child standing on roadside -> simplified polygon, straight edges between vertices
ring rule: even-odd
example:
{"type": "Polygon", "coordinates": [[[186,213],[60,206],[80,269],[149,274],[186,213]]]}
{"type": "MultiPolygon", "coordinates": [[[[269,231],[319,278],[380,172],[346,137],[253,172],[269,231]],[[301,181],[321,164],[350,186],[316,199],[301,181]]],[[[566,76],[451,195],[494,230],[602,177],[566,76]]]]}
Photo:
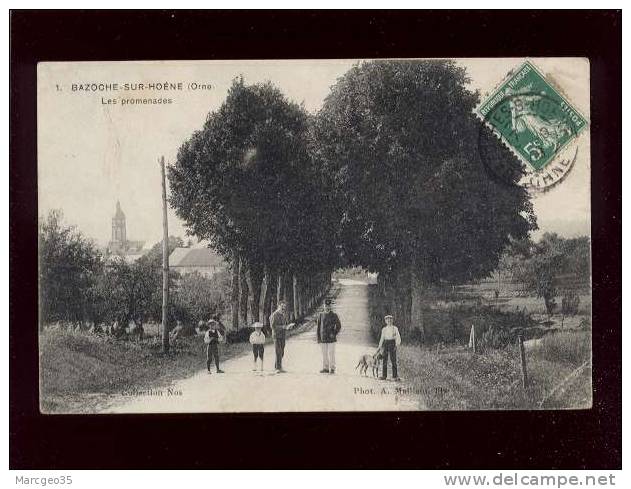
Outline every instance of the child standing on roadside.
{"type": "Polygon", "coordinates": [[[216,321],[212,320],[209,323],[209,328],[204,337],[204,342],[207,346],[207,370],[210,375],[211,371],[210,367],[214,358],[217,371],[217,373],[223,373],[219,366],[219,357],[218,344],[223,338],[222,332],[218,329],[218,325],[216,321]]]}
{"type": "Polygon", "coordinates": [[[260,371],[263,371],[264,351],[264,346],[266,338],[264,333],[262,332],[263,324],[259,322],[255,322],[253,325],[254,330],[251,334],[249,340],[252,345],[254,360],[253,371],[257,371],[257,359],[260,358],[261,364],[260,371]]]}
{"type": "Polygon", "coordinates": [[[386,315],[384,318],[387,324],[382,329],[378,349],[382,351],[383,355],[383,374],[380,380],[385,380],[387,377],[387,368],[388,356],[391,360],[393,373],[393,380],[398,381],[400,380],[398,376],[396,352],[397,348],[401,343],[401,338],[397,327],[393,323],[393,315],[386,315]]]}

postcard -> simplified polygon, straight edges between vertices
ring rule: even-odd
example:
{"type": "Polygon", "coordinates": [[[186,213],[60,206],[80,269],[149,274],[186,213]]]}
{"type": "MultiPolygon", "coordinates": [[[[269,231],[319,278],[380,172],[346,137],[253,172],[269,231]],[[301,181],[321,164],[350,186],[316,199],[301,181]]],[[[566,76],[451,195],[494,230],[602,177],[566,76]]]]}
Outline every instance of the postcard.
{"type": "Polygon", "coordinates": [[[46,62],[37,64],[40,411],[49,414],[315,412],[588,409],[592,406],[592,367],[590,159],[590,67],[587,58],[520,58],[46,62]]]}

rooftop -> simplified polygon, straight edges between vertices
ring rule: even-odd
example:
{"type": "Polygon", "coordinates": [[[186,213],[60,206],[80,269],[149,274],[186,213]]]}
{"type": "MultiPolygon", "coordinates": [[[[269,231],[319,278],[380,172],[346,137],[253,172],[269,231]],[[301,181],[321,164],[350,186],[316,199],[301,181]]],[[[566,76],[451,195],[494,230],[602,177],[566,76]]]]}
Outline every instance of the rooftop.
{"type": "Polygon", "coordinates": [[[169,265],[175,267],[211,267],[220,266],[225,263],[224,259],[218,254],[209,248],[175,248],[169,258],[169,265]]]}

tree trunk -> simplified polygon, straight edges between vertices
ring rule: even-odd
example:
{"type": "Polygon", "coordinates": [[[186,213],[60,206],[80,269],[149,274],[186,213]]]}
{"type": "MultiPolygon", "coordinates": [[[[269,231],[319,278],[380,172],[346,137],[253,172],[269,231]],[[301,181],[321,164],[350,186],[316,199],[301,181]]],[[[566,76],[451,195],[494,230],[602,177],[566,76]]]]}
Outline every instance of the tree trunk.
{"type": "Polygon", "coordinates": [[[391,278],[389,274],[385,272],[381,272],[378,276],[378,282],[380,301],[380,321],[383,322],[383,317],[387,314],[393,314],[394,312],[392,307],[393,299],[393,289],[391,285],[391,278]]]}
{"type": "Polygon", "coordinates": [[[312,298],[312,279],[311,275],[305,276],[304,285],[305,308],[305,314],[309,314],[311,312],[312,298]]]}
{"type": "Polygon", "coordinates": [[[240,277],[239,275],[240,295],[240,299],[239,297],[240,304],[239,308],[241,317],[245,326],[249,325],[248,324],[248,308],[249,296],[250,292],[248,282],[246,277],[247,273],[247,267],[244,260],[241,260],[239,269],[240,277]]]}
{"type": "Polygon", "coordinates": [[[276,271],[272,270],[270,272],[269,299],[270,306],[269,307],[270,313],[276,309],[277,305],[277,296],[278,276],[276,271]]]}
{"type": "Polygon", "coordinates": [[[411,317],[411,292],[410,273],[409,269],[400,269],[395,272],[393,279],[393,286],[392,305],[394,321],[397,326],[401,331],[407,331],[410,327],[411,317]]]}
{"type": "Polygon", "coordinates": [[[245,276],[248,286],[250,301],[250,315],[253,322],[257,322],[260,321],[260,303],[264,277],[260,266],[248,265],[245,276]]]}
{"type": "Polygon", "coordinates": [[[414,269],[411,274],[411,327],[419,331],[421,341],[425,344],[427,331],[426,333],[423,317],[423,296],[424,286],[420,272],[416,269],[414,269]]]}
{"type": "Polygon", "coordinates": [[[292,277],[293,304],[294,310],[294,319],[296,320],[301,317],[300,304],[299,286],[298,277],[295,272],[292,277]]]}
{"type": "Polygon", "coordinates": [[[285,274],[285,278],[283,282],[284,288],[284,294],[285,300],[287,304],[287,315],[290,322],[295,321],[294,305],[293,286],[293,274],[285,274]]]}
{"type": "Polygon", "coordinates": [[[276,301],[278,305],[283,299],[284,301],[284,273],[281,271],[278,272],[277,281],[277,296],[276,301]]]}
{"type": "Polygon", "coordinates": [[[233,252],[231,267],[232,274],[231,275],[231,328],[234,330],[238,329],[239,325],[239,268],[240,260],[237,251],[233,252]]]}
{"type": "Polygon", "coordinates": [[[262,305],[263,323],[265,327],[268,327],[270,323],[269,321],[269,317],[271,313],[272,297],[275,293],[275,285],[273,281],[273,275],[270,270],[268,266],[264,266],[264,274],[261,298],[262,305]]]}

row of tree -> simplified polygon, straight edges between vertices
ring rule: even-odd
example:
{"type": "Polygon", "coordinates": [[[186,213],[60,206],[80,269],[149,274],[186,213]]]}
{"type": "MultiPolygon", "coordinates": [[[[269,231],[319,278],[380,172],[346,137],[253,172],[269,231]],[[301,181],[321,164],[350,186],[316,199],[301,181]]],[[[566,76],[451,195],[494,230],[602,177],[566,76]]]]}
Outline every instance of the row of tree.
{"type": "Polygon", "coordinates": [[[169,170],[172,206],[192,234],[206,239],[231,262],[233,273],[233,323],[238,321],[237,283],[245,279],[250,294],[252,319],[267,318],[274,297],[289,300],[291,315],[299,317],[306,306],[326,290],[332,269],[341,266],[360,266],[379,275],[379,289],[388,302],[400,328],[424,328],[420,304],[426,286],[472,280],[486,276],[495,268],[504,249],[512,241],[523,239],[537,226],[528,193],[517,184],[523,172],[519,161],[472,115],[479,95],[469,90],[466,71],[451,61],[424,60],[420,61],[379,61],[359,63],[337,81],[318,113],[312,116],[270,84],[246,85],[242,79],[235,80],[224,103],[180,149],[175,163],[169,170]],[[505,180],[499,183],[487,169],[502,166],[505,180]]]}
{"type": "MultiPolygon", "coordinates": [[[[94,243],[75,228],[64,224],[61,212],[54,210],[40,223],[39,236],[40,262],[40,329],[54,321],[81,328],[93,327],[98,330],[117,321],[122,331],[132,320],[140,331],[148,321],[161,321],[161,299],[162,242],[158,243],[146,254],[131,263],[118,256],[104,256],[94,243]]],[[[177,320],[191,324],[222,314],[229,298],[229,279],[224,273],[210,279],[194,273],[180,277],[176,272],[170,272],[172,298],[169,309],[169,324],[173,325],[177,320]]],[[[168,245],[169,251],[184,245],[180,238],[170,237],[168,245]]]]}
{"type": "Polygon", "coordinates": [[[336,210],[328,179],[309,152],[310,118],[303,108],[287,100],[280,91],[269,83],[247,86],[241,78],[234,81],[226,100],[218,111],[210,113],[203,128],[195,133],[180,148],[176,163],[169,168],[170,204],[187,225],[190,233],[209,241],[230,263],[232,272],[232,326],[239,326],[239,309],[244,310],[245,297],[249,297],[250,320],[268,323],[270,313],[278,301],[285,300],[292,320],[300,318],[311,309],[329,287],[332,270],[338,265],[336,249],[336,210]],[[245,289],[247,294],[238,292],[245,289]]]}

